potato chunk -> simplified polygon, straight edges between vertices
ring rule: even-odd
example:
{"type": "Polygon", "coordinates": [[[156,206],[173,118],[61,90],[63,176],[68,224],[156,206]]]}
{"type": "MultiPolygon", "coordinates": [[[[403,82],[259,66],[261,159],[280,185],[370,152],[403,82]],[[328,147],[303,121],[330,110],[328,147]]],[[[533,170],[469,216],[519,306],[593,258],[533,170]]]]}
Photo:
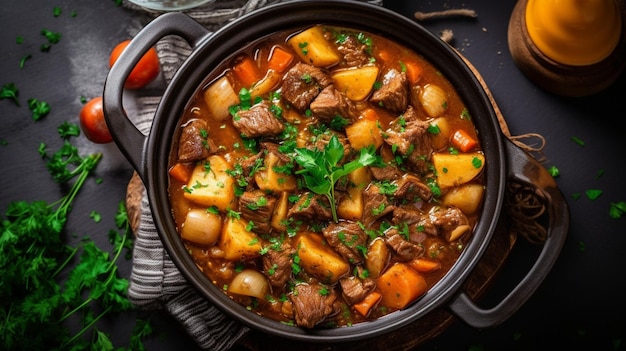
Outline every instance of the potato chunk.
{"type": "Polygon", "coordinates": [[[288,43],[303,61],[311,64],[317,67],[324,67],[331,66],[339,62],[340,56],[336,50],[328,42],[324,36],[323,29],[319,25],[308,29],[292,37],[288,41],[288,43]]]}
{"type": "Polygon", "coordinates": [[[378,126],[378,120],[360,119],[345,128],[346,135],[350,144],[354,149],[359,150],[372,145],[376,148],[380,147],[383,143],[383,138],[381,134],[380,129],[378,126]]]}
{"type": "Polygon", "coordinates": [[[363,202],[363,190],[371,182],[371,174],[368,167],[361,167],[347,175],[348,181],[349,181],[348,194],[342,198],[338,205],[337,210],[338,216],[341,218],[353,220],[360,220],[363,214],[364,203],[363,202]]]}
{"type": "Polygon", "coordinates": [[[360,101],[365,99],[371,92],[378,76],[379,70],[377,66],[364,66],[362,67],[349,69],[339,70],[332,75],[332,78],[335,85],[336,89],[344,93],[349,100],[356,101],[360,101]]]}
{"type": "Polygon", "coordinates": [[[332,284],[337,282],[343,276],[349,272],[350,267],[348,263],[343,260],[343,258],[327,245],[324,245],[322,237],[314,233],[303,233],[298,238],[296,247],[298,247],[298,255],[300,259],[300,265],[306,272],[314,276],[324,283],[332,284]]]}
{"type": "Polygon", "coordinates": [[[223,156],[214,155],[207,158],[205,163],[196,165],[188,182],[184,196],[191,201],[200,205],[209,207],[214,206],[223,212],[233,207],[235,200],[235,183],[233,177],[227,173],[231,167],[223,156]]]}
{"type": "Polygon", "coordinates": [[[271,224],[272,228],[281,231],[287,230],[285,221],[286,221],[289,208],[289,200],[288,202],[289,193],[285,192],[282,192],[274,208],[271,220],[271,224]]]}
{"type": "Polygon", "coordinates": [[[469,184],[464,184],[458,187],[453,188],[443,196],[442,201],[443,205],[453,206],[458,208],[466,214],[474,214],[480,206],[484,191],[484,185],[471,183],[469,184]]]}
{"type": "Polygon", "coordinates": [[[382,238],[377,238],[372,241],[368,248],[365,265],[372,278],[378,278],[388,265],[390,258],[390,253],[389,249],[386,244],[382,238]]]}
{"type": "Polygon", "coordinates": [[[247,229],[247,224],[244,220],[232,218],[228,218],[224,224],[219,242],[219,246],[225,253],[224,258],[233,261],[258,257],[262,248],[261,241],[255,233],[247,229]]]}
{"type": "Polygon", "coordinates": [[[263,190],[277,194],[286,191],[292,191],[296,189],[297,185],[296,178],[292,175],[275,171],[275,167],[280,165],[279,163],[280,159],[276,154],[269,152],[265,158],[264,163],[264,168],[256,172],[254,176],[255,181],[258,187],[263,190]]]}
{"type": "Polygon", "coordinates": [[[475,178],[483,169],[485,159],[483,154],[479,153],[455,154],[436,153],[432,156],[432,160],[437,176],[437,182],[440,187],[452,187],[461,185],[475,178]]]}

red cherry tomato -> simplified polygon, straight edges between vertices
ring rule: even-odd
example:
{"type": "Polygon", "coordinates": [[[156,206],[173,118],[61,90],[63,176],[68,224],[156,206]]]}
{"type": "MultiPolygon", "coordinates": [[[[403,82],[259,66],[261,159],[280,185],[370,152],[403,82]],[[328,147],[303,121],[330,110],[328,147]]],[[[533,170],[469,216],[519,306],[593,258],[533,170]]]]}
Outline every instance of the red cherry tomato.
{"type": "Polygon", "coordinates": [[[81,129],[87,138],[94,143],[103,144],[108,143],[113,141],[111,134],[104,118],[103,105],[102,97],[95,97],[85,104],[80,111],[79,118],[81,129]]]}
{"type": "MultiPolygon", "coordinates": [[[[144,55],[138,62],[129,75],[124,86],[127,89],[138,89],[143,87],[154,80],[158,76],[160,69],[160,64],[156,49],[153,47],[144,54],[144,55]]],[[[115,46],[110,55],[109,62],[109,69],[114,64],[130,42],[130,40],[125,40],[115,46]]]]}

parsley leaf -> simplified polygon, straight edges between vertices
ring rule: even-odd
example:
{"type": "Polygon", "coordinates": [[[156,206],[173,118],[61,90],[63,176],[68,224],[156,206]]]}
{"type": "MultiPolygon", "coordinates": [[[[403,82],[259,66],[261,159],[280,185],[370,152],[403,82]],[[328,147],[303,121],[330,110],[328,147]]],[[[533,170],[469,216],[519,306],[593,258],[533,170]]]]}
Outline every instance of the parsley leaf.
{"type": "Polygon", "coordinates": [[[4,85],[0,91],[0,99],[11,99],[17,106],[21,106],[20,105],[18,98],[19,91],[15,85],[15,84],[11,82],[4,85]]]}
{"type": "Polygon", "coordinates": [[[303,175],[305,186],[310,190],[317,194],[326,196],[330,203],[334,221],[338,222],[336,206],[337,207],[334,188],[335,183],[342,177],[362,167],[371,165],[380,162],[380,156],[376,155],[374,147],[362,148],[357,158],[343,165],[338,164],[343,159],[344,152],[344,148],[335,134],[333,135],[328,143],[323,150],[317,149],[313,150],[305,148],[296,148],[294,160],[300,165],[301,169],[294,173],[303,175]]]}
{"type": "Polygon", "coordinates": [[[560,173],[560,170],[555,166],[551,166],[547,169],[550,175],[555,178],[559,177],[560,173]]]}
{"type": "MultiPolygon", "coordinates": [[[[99,248],[91,238],[85,236],[76,247],[65,244],[63,232],[73,203],[83,185],[103,156],[98,152],[81,158],[60,127],[59,132],[65,142],[55,154],[62,154],[71,149],[72,163],[57,162],[55,157],[47,157],[45,144],[40,144],[39,151],[48,163],[57,163],[55,167],[49,167],[50,174],[58,181],[60,174],[68,192],[60,199],[50,203],[43,201],[13,201],[8,205],[4,217],[0,221],[0,270],[2,274],[0,285],[0,335],[0,350],[39,350],[43,349],[62,350],[115,350],[108,334],[98,329],[96,321],[115,313],[131,310],[133,306],[127,296],[128,280],[120,276],[116,262],[126,250],[126,258],[130,258],[133,237],[124,201],[120,201],[115,223],[120,231],[109,230],[109,240],[113,247],[113,255],[99,248]],[[60,170],[64,164],[68,169],[60,170]]],[[[153,332],[148,322],[139,320],[132,332],[130,343],[133,350],[144,350],[141,339],[153,332]]],[[[93,219],[100,216],[94,211],[91,215],[93,219]]]]}
{"type": "Polygon", "coordinates": [[[572,136],[571,139],[573,141],[580,146],[585,146],[585,142],[581,139],[575,136],[572,136]]]}
{"type": "Polygon", "coordinates": [[[46,115],[50,112],[50,107],[48,103],[44,101],[40,101],[34,98],[32,98],[28,100],[28,104],[29,108],[32,112],[32,118],[36,121],[40,119],[46,115]]]}
{"type": "Polygon", "coordinates": [[[62,123],[57,129],[58,132],[63,139],[66,139],[72,136],[79,136],[80,134],[80,129],[78,125],[69,123],[67,122],[62,123]]]}
{"type": "Polygon", "coordinates": [[[42,29],[40,33],[45,37],[46,37],[49,43],[51,44],[55,44],[59,42],[61,38],[61,34],[57,32],[53,32],[49,30],[44,28],[45,29],[42,29]]]}
{"type": "Polygon", "coordinates": [[[610,217],[614,219],[618,219],[622,217],[626,212],[626,201],[621,201],[617,202],[611,202],[610,205],[609,213],[610,217]]]}
{"type": "Polygon", "coordinates": [[[598,189],[589,189],[585,191],[586,196],[591,200],[595,200],[596,199],[600,196],[602,195],[603,191],[598,189]]]}

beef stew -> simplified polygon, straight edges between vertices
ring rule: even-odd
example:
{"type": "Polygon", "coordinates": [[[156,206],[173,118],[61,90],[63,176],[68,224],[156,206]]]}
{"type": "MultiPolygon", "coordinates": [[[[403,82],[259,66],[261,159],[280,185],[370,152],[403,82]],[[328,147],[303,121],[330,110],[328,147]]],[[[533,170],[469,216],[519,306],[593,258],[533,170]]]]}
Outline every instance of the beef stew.
{"type": "Polygon", "coordinates": [[[483,166],[485,161],[472,119],[454,88],[433,65],[414,52],[380,36],[347,28],[320,25],[276,33],[251,44],[237,53],[212,75],[186,108],[171,151],[169,192],[172,214],[182,239],[200,270],[234,300],[255,313],[289,324],[307,328],[346,326],[378,318],[410,305],[437,283],[454,264],[472,235],[484,194],[483,166]]]}

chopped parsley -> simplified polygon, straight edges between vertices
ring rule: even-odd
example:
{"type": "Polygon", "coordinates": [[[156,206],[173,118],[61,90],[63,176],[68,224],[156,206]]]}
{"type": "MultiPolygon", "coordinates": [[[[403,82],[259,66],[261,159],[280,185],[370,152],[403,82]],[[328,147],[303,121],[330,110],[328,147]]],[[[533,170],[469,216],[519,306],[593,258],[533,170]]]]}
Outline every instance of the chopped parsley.
{"type": "Polygon", "coordinates": [[[550,166],[552,167],[547,168],[547,170],[550,175],[555,178],[559,176],[560,174],[560,173],[559,169],[555,166],[550,166]]]}
{"type": "Polygon", "coordinates": [[[585,146],[585,142],[581,139],[575,136],[572,136],[571,139],[573,141],[580,146],[585,146]]]}
{"type": "Polygon", "coordinates": [[[18,98],[19,91],[15,85],[15,84],[11,82],[4,85],[0,91],[0,99],[9,99],[13,101],[17,106],[21,106],[20,105],[18,98]]]}
{"type": "Polygon", "coordinates": [[[610,203],[609,216],[614,219],[618,219],[622,217],[626,212],[626,201],[620,201],[618,202],[612,202],[610,203]]]}
{"type": "Polygon", "coordinates": [[[28,100],[28,106],[32,113],[32,118],[36,121],[42,118],[50,112],[50,106],[47,102],[38,100],[39,99],[32,98],[28,100]]]}
{"type": "Polygon", "coordinates": [[[589,189],[585,191],[586,196],[591,200],[595,200],[603,194],[603,191],[598,189],[589,189]]]}

